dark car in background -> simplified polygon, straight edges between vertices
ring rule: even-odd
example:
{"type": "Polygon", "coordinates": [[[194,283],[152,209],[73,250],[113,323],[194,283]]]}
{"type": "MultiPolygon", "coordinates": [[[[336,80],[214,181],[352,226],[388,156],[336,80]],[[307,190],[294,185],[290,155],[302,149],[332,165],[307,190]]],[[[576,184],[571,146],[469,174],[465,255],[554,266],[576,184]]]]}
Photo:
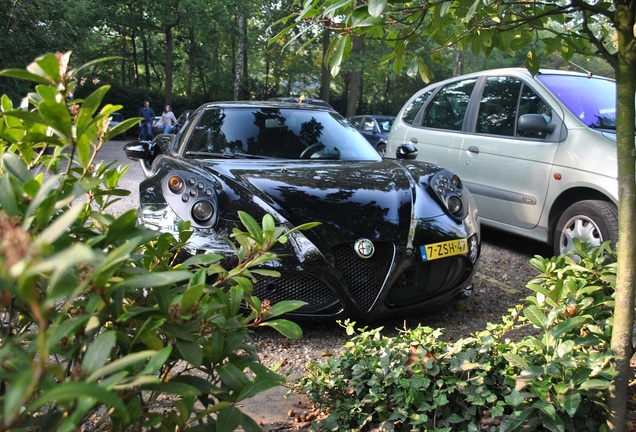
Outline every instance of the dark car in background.
{"type": "Polygon", "coordinates": [[[194,110],[184,110],[179,116],[177,119],[177,124],[175,128],[174,129],[174,134],[178,133],[183,127],[186,122],[190,117],[194,110]]]}
{"type": "Polygon", "coordinates": [[[288,229],[310,222],[320,222],[315,228],[290,234],[287,242],[273,249],[280,261],[264,263],[262,267],[280,272],[280,278],[255,273],[253,295],[273,303],[284,300],[302,300],[308,304],[291,314],[298,317],[326,318],[349,317],[366,320],[394,314],[418,313],[456,296],[469,287],[480,253],[480,226],[474,202],[458,176],[439,166],[412,160],[415,156],[412,146],[402,146],[400,159],[383,160],[348,121],[335,111],[309,104],[270,102],[219,102],[204,105],[195,111],[178,135],[159,135],[153,142],[136,142],[125,145],[126,156],[140,162],[147,178],[140,183],[140,221],[149,228],[177,235],[181,220],[190,222],[193,233],[184,252],[188,254],[216,253],[233,263],[236,250],[227,242],[235,228],[244,230],[238,216],[240,210],[260,221],[266,213],[272,215],[278,227],[288,229]]]}
{"type": "Polygon", "coordinates": [[[391,127],[395,119],[395,116],[381,115],[361,115],[347,118],[358,131],[365,137],[381,156],[385,157],[388,138],[391,127]]]}

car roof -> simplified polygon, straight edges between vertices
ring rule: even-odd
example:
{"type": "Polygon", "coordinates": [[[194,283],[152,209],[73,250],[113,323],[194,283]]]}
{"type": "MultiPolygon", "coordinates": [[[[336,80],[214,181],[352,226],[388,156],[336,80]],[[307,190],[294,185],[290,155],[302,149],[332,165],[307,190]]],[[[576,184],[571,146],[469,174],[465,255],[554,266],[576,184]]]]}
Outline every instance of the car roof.
{"type": "Polygon", "coordinates": [[[274,97],[268,98],[268,101],[279,101],[296,103],[307,104],[322,106],[330,108],[333,108],[329,103],[321,99],[311,98],[303,98],[290,96],[288,97],[283,96],[281,97],[274,97]]]}
{"type": "Polygon", "coordinates": [[[283,109],[281,108],[291,109],[310,110],[331,111],[335,112],[333,108],[320,105],[316,105],[304,103],[277,101],[267,100],[269,101],[228,101],[210,102],[203,105],[198,109],[203,109],[215,107],[226,108],[274,108],[283,109]]]}
{"type": "MultiPolygon", "coordinates": [[[[483,76],[501,75],[505,75],[529,78],[534,78],[528,69],[523,67],[511,67],[509,68],[498,68],[479,71],[469,73],[453,77],[432,83],[429,87],[435,87],[439,85],[457,81],[458,79],[475,78],[483,76]]],[[[601,79],[611,79],[598,75],[594,75],[575,71],[571,71],[551,69],[540,69],[537,75],[557,75],[583,77],[593,77],[601,79]]]]}

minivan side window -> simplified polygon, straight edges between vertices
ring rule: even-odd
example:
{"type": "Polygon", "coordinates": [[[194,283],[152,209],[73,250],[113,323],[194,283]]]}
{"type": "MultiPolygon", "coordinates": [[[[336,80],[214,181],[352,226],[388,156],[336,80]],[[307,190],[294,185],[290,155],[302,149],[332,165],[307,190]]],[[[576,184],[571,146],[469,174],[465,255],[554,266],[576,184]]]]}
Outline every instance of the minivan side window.
{"type": "Polygon", "coordinates": [[[450,130],[461,131],[463,126],[464,119],[471,94],[476,83],[476,79],[469,79],[449,84],[439,91],[427,106],[423,121],[422,126],[426,127],[450,130]]]}
{"type": "Polygon", "coordinates": [[[434,91],[428,91],[414,99],[404,111],[402,115],[402,120],[406,123],[413,124],[416,117],[420,110],[424,104],[428,99],[433,92],[434,91]]]}
{"type": "Polygon", "coordinates": [[[548,123],[551,121],[551,111],[548,105],[529,87],[516,78],[499,76],[501,77],[488,77],[480,101],[476,127],[476,132],[493,135],[532,138],[545,138],[545,132],[526,132],[516,129],[518,117],[524,114],[542,114],[548,123]]]}
{"type": "Polygon", "coordinates": [[[488,77],[480,101],[477,121],[476,132],[488,134],[508,136],[514,136],[515,132],[515,124],[517,105],[522,84],[520,80],[510,77],[488,77]]]}

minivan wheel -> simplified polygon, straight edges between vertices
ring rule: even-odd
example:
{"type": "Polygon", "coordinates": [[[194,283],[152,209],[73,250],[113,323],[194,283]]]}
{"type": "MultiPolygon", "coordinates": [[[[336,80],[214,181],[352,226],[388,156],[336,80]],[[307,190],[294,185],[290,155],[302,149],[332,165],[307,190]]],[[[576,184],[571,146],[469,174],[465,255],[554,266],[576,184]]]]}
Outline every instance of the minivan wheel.
{"type": "Polygon", "coordinates": [[[554,237],[554,251],[555,255],[566,254],[574,247],[572,241],[575,237],[583,242],[585,241],[592,245],[598,246],[601,242],[611,240],[611,246],[615,248],[618,237],[618,212],[616,206],[609,202],[598,200],[585,200],[574,204],[567,208],[560,218],[557,224],[554,237]]]}

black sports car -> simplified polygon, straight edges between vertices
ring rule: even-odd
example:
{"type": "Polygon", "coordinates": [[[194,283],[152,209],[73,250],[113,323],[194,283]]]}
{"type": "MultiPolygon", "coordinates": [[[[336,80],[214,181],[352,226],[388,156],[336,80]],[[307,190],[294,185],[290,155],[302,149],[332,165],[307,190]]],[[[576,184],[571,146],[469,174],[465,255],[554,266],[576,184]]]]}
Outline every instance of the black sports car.
{"type": "Polygon", "coordinates": [[[324,107],[276,102],[229,102],[206,104],[195,111],[177,136],[157,136],[153,142],[136,142],[126,145],[126,154],[131,159],[140,161],[147,177],[140,185],[141,222],[156,230],[176,233],[178,220],[189,220],[195,232],[190,241],[188,254],[212,252],[234,257],[234,252],[226,240],[234,227],[242,227],[237,214],[241,209],[259,221],[267,212],[282,226],[290,228],[309,222],[322,222],[318,227],[296,233],[277,251],[281,261],[272,264],[282,275],[278,278],[260,278],[254,286],[254,295],[273,302],[295,298],[308,303],[294,315],[316,317],[349,317],[368,321],[389,314],[416,313],[456,295],[469,285],[480,251],[480,232],[477,210],[470,194],[456,175],[436,165],[413,161],[417,151],[411,146],[400,146],[395,159],[382,159],[369,143],[337,112],[324,107]]]}

